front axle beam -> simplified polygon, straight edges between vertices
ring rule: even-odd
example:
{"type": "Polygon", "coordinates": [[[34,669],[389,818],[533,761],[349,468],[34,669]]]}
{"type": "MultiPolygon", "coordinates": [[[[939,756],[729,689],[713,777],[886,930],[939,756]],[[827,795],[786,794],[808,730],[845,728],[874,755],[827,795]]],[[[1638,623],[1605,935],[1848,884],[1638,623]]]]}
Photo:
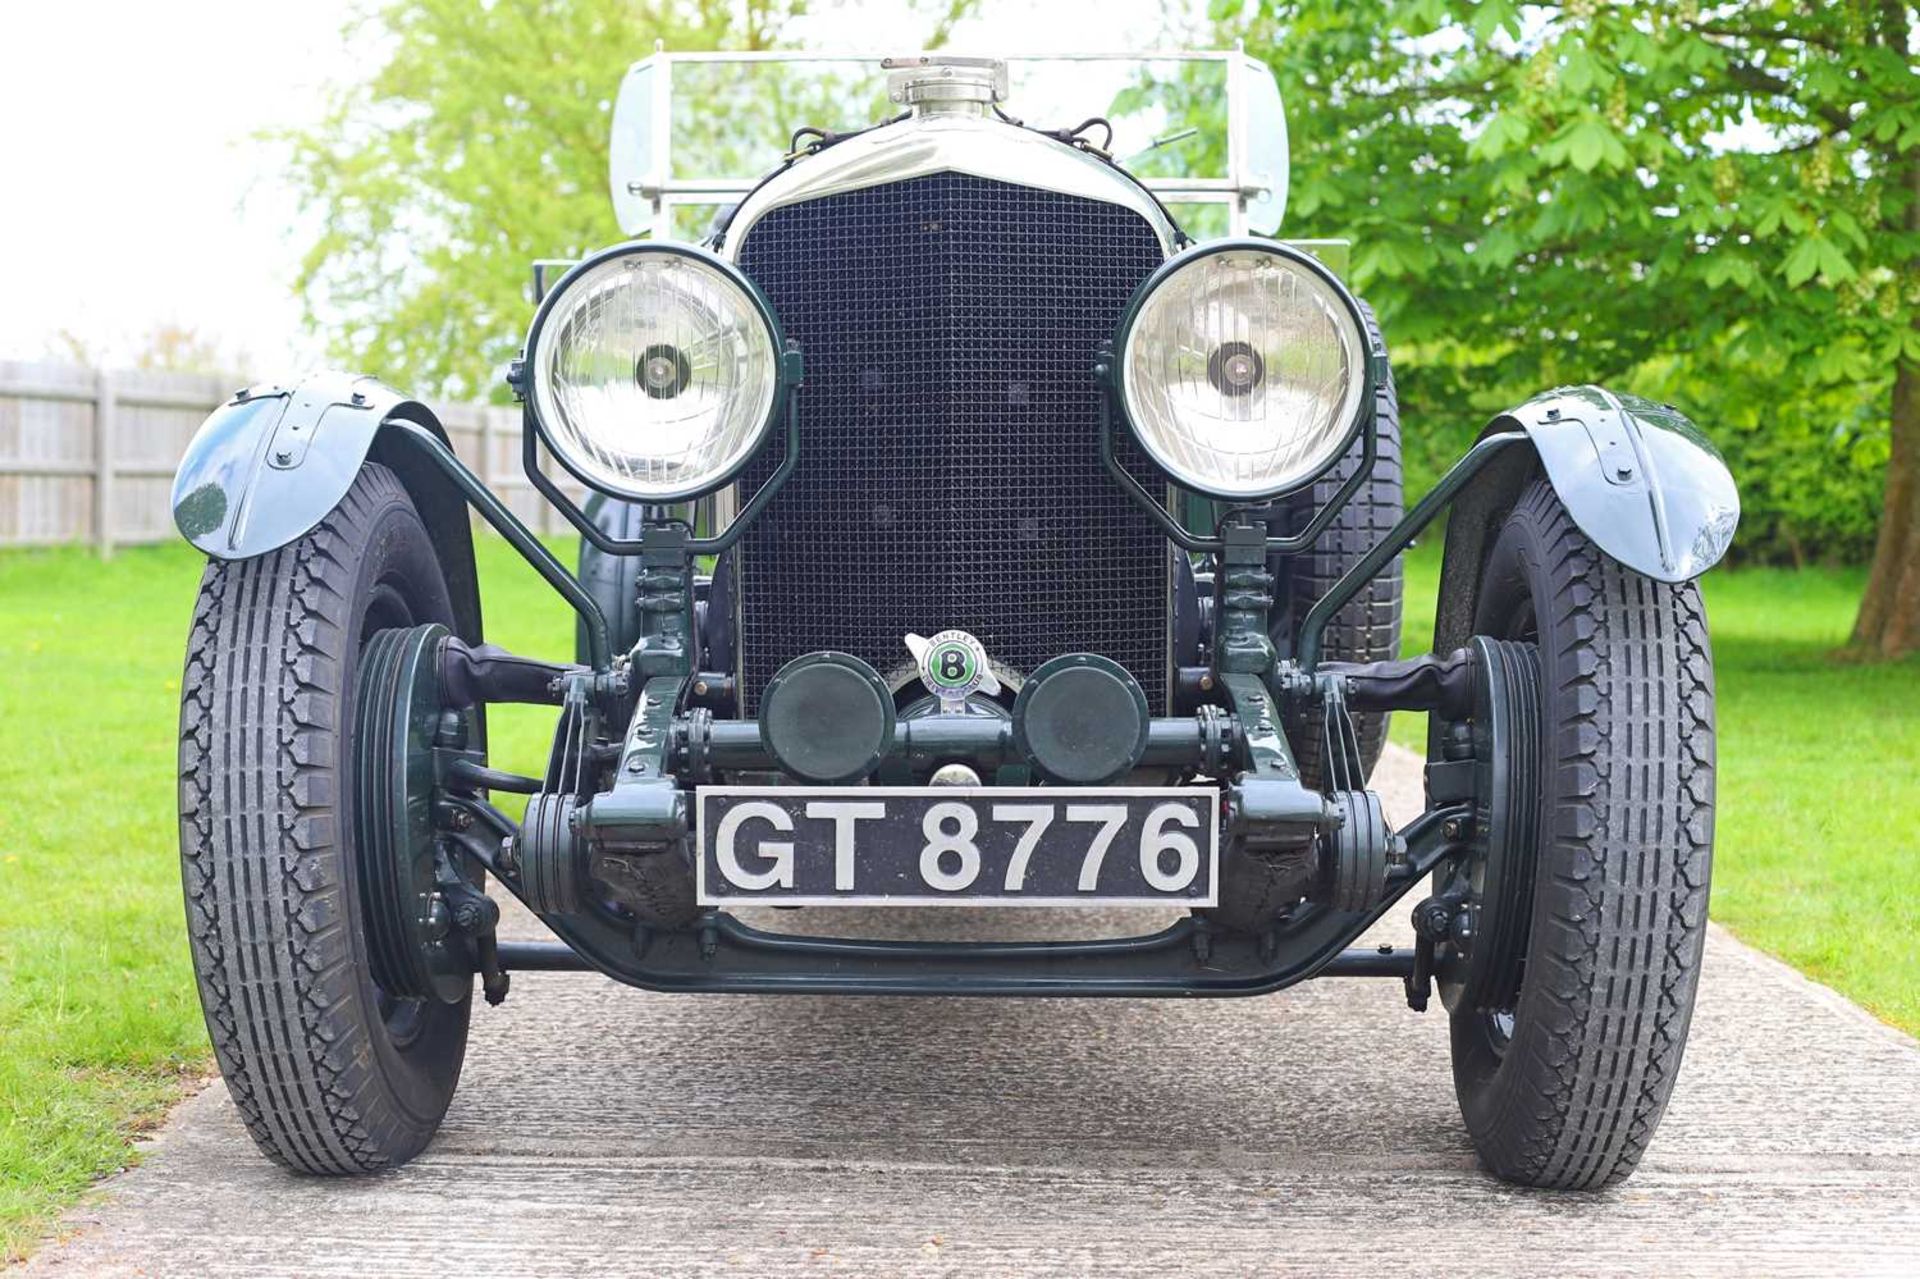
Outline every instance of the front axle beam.
{"type": "MultiPolygon", "coordinates": [[[[1376,947],[1348,947],[1340,951],[1315,972],[1316,977],[1366,977],[1407,979],[1415,974],[1416,948],[1384,945],[1376,947]]],[[[529,941],[501,941],[498,945],[499,965],[504,972],[593,972],[593,965],[567,945],[557,942],[529,941]]],[[[738,934],[754,933],[764,936],[784,936],[780,934],[768,934],[736,925],[738,934]]]]}

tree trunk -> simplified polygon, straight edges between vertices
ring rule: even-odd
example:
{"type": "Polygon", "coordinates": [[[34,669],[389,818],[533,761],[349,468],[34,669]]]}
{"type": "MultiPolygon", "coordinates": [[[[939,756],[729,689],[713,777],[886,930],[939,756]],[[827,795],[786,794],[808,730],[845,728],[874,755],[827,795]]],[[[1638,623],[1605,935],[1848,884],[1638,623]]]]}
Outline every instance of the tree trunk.
{"type": "Polygon", "coordinates": [[[1853,646],[1887,657],[1898,657],[1920,650],[1920,368],[1912,359],[1902,359],[1897,369],[1892,398],[1891,432],[1892,446],[1886,474],[1884,506],[1872,567],[1852,637],[1853,646]]]}
{"type": "MultiPolygon", "coordinates": [[[[1920,362],[1904,352],[1896,367],[1890,419],[1891,450],[1886,475],[1882,516],[1870,573],[1851,641],[1855,648],[1892,659],[1920,650],[1920,362]]],[[[1888,160],[1903,170],[1907,199],[1904,212],[1889,218],[1890,228],[1920,233],[1920,153],[1890,153],[1888,160]]],[[[1886,4],[1881,39],[1891,47],[1906,48],[1911,20],[1903,2],[1886,4]]],[[[1920,310],[1909,320],[1914,330],[1920,330],[1920,310]]],[[[1920,261],[1909,266],[1920,272],[1920,261]]]]}

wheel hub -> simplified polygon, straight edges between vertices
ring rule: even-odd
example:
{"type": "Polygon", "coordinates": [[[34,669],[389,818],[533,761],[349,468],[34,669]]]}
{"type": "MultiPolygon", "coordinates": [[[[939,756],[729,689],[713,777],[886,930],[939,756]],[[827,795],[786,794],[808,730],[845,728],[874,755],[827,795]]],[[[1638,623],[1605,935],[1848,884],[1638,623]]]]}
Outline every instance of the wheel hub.
{"type": "Polygon", "coordinates": [[[447,628],[436,624],[374,632],[362,649],[356,698],[354,823],[359,905],[364,914],[372,974],[378,986],[394,999],[433,998],[455,1004],[470,991],[472,968],[454,930],[442,884],[445,859],[459,855],[443,848],[434,824],[435,740],[447,727],[462,738],[472,734],[471,712],[449,713],[441,705],[437,658],[447,628]]]}
{"type": "Polygon", "coordinates": [[[1475,637],[1471,642],[1477,670],[1472,736],[1477,803],[1469,851],[1455,860],[1435,895],[1453,904],[1450,934],[1435,947],[1435,975],[1447,1009],[1511,1010],[1517,1001],[1526,951],[1538,849],[1542,758],[1542,695],[1538,649],[1531,643],[1475,637]]]}

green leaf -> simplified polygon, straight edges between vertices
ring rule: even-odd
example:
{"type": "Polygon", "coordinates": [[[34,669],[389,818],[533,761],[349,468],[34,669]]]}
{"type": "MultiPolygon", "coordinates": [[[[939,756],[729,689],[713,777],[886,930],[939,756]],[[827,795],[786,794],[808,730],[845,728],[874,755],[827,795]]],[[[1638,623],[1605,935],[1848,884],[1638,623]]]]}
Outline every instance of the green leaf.
{"type": "Polygon", "coordinates": [[[1486,264],[1498,267],[1510,266],[1519,255],[1521,248],[1520,236],[1512,225],[1504,221],[1490,229],[1480,242],[1479,255],[1486,264]]]}
{"type": "Polygon", "coordinates": [[[1364,277],[1381,277],[1390,278],[1405,274],[1408,264],[1400,248],[1393,240],[1382,238],[1368,242],[1356,256],[1356,275],[1364,277]]]}
{"type": "Polygon", "coordinates": [[[1858,273],[1841,249],[1831,241],[1823,237],[1815,237],[1819,250],[1819,271],[1823,281],[1829,285],[1839,284],[1857,278],[1858,273]]]}
{"type": "Polygon", "coordinates": [[[1588,116],[1573,126],[1565,137],[1566,155],[1575,168],[1584,173],[1592,171],[1604,162],[1616,168],[1624,165],[1628,159],[1625,149],[1610,126],[1598,116],[1588,116]]]}
{"type": "Polygon", "coordinates": [[[1815,237],[1806,237],[1799,242],[1788,256],[1782,267],[1789,286],[1797,287],[1810,279],[1818,268],[1819,252],[1815,237]]]}
{"type": "Polygon", "coordinates": [[[1531,131],[1529,123],[1515,112],[1504,111],[1489,120],[1486,126],[1469,145],[1468,152],[1470,158],[1486,160],[1496,159],[1510,150],[1524,144],[1531,131]]]}
{"type": "Polygon", "coordinates": [[[1829,211],[1827,218],[1828,225],[1839,232],[1858,249],[1864,250],[1869,247],[1869,239],[1856,218],[1844,208],[1836,208],[1829,211]]]}
{"type": "Polygon", "coordinates": [[[1484,0],[1474,11],[1470,24],[1475,37],[1483,43],[1491,40],[1496,33],[1505,30],[1509,36],[1517,39],[1521,30],[1520,18],[1517,8],[1508,0],[1484,0]]]}
{"type": "Polygon", "coordinates": [[[1797,243],[1782,267],[1789,286],[1798,287],[1818,273],[1825,284],[1832,285],[1856,278],[1857,273],[1839,247],[1822,235],[1814,234],[1805,237],[1797,243]]]}
{"type": "Polygon", "coordinates": [[[1749,289],[1758,278],[1757,273],[1751,261],[1724,249],[1709,256],[1703,274],[1704,281],[1710,289],[1718,289],[1730,283],[1743,290],[1749,289]]]}
{"type": "Polygon", "coordinates": [[[1512,197],[1524,197],[1529,190],[1530,180],[1530,167],[1523,163],[1509,161],[1499,168],[1493,178],[1489,189],[1491,194],[1512,197]]]}
{"type": "Polygon", "coordinates": [[[1885,108],[1875,114],[1873,119],[1872,134],[1875,140],[1884,141],[1898,137],[1897,146],[1903,150],[1914,145],[1913,139],[1920,130],[1920,109],[1912,105],[1894,105],[1885,108]]]}
{"type": "Polygon", "coordinates": [[[1828,384],[1858,381],[1869,376],[1873,370],[1872,353],[1851,341],[1837,341],[1824,344],[1813,353],[1813,369],[1816,380],[1828,384]]]}
{"type": "Polygon", "coordinates": [[[1559,79],[1562,86],[1574,95],[1585,95],[1595,84],[1602,73],[1597,60],[1583,44],[1571,43],[1560,71],[1559,79]]]}

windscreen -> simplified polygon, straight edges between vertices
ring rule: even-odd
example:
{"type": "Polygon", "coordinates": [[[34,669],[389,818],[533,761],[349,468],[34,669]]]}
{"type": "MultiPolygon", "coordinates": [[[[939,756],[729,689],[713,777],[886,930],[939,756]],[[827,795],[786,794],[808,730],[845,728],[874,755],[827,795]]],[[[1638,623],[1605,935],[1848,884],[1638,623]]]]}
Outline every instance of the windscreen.
{"type": "MultiPolygon", "coordinates": [[[[732,202],[790,151],[796,130],[808,127],[841,133],[886,121],[903,109],[887,100],[887,73],[878,57],[720,54],[658,54],[632,67],[616,102],[611,155],[613,199],[624,231],[697,238],[714,212],[732,202]]],[[[1238,53],[1007,60],[1010,88],[1004,114],[1039,129],[1069,129],[1100,116],[1112,127],[1091,126],[1084,136],[1151,184],[1195,235],[1276,230],[1285,195],[1286,137],[1277,88],[1267,67],[1238,53]]]]}

